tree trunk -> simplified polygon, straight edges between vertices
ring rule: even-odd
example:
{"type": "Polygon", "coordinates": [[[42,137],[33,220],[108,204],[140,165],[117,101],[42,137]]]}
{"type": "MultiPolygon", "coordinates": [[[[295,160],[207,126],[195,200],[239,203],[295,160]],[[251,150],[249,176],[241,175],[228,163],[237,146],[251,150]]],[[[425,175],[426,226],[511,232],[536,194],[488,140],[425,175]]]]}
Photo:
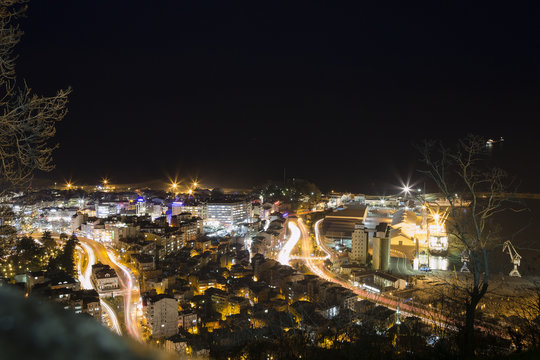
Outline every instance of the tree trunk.
{"type": "Polygon", "coordinates": [[[474,329],[474,325],[476,306],[477,302],[473,302],[472,298],[470,303],[466,305],[466,314],[465,323],[462,332],[462,336],[461,353],[463,359],[470,359],[474,357],[475,339],[474,329]]]}
{"type": "Polygon", "coordinates": [[[469,297],[469,301],[466,305],[466,312],[465,323],[462,331],[461,348],[461,355],[463,359],[470,359],[474,358],[475,349],[476,347],[475,328],[476,308],[479,302],[484,295],[487,289],[487,284],[483,284],[482,288],[475,287],[469,297]]]}

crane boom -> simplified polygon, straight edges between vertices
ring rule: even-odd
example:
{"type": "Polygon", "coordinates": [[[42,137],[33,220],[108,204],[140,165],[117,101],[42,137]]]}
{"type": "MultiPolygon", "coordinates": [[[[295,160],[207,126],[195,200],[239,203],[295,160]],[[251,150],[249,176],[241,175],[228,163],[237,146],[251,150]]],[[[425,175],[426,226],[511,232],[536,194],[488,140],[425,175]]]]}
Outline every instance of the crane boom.
{"type": "Polygon", "coordinates": [[[508,253],[512,262],[514,266],[513,270],[509,273],[509,276],[520,277],[522,277],[521,276],[518,270],[518,266],[520,266],[521,255],[519,255],[510,240],[508,240],[504,242],[502,251],[504,252],[502,253],[508,253]]]}

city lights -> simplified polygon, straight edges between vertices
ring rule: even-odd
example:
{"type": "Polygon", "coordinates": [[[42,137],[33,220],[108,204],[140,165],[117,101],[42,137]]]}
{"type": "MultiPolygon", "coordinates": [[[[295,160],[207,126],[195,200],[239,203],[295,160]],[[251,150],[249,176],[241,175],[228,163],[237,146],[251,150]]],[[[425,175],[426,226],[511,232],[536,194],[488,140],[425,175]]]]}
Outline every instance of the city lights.
{"type": "Polygon", "coordinates": [[[71,1],[69,7],[39,1],[13,0],[0,4],[0,77],[3,81],[0,110],[0,270],[2,355],[23,359],[39,357],[215,359],[354,358],[421,359],[540,359],[540,242],[536,233],[540,224],[539,137],[531,126],[536,118],[540,68],[532,66],[540,53],[535,28],[538,14],[511,2],[498,6],[403,2],[379,4],[320,2],[311,4],[254,2],[241,8],[214,1],[187,7],[181,2],[107,2],[107,9],[94,2],[71,1]]]}

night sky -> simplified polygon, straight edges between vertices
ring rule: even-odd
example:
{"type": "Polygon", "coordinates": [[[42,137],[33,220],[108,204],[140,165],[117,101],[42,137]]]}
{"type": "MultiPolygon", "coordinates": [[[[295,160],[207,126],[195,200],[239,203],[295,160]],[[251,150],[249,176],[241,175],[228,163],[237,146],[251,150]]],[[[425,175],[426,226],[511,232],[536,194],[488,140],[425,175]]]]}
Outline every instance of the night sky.
{"type": "Polygon", "coordinates": [[[58,125],[57,169],[48,177],[60,180],[70,178],[81,183],[93,183],[106,176],[117,182],[135,182],[172,176],[197,177],[207,184],[228,187],[249,186],[268,179],[282,179],[284,166],[288,177],[306,178],[326,189],[387,193],[404,178],[417,179],[414,144],[425,138],[455,139],[469,132],[489,137],[505,136],[504,146],[495,152],[507,169],[522,179],[524,191],[540,191],[537,187],[538,167],[538,98],[540,91],[540,32],[537,11],[514,3],[490,2],[487,7],[466,2],[374,2],[288,1],[113,1],[33,0],[22,24],[25,35],[19,47],[18,73],[37,92],[46,96],[70,85],[73,89],[67,118],[58,125]]]}

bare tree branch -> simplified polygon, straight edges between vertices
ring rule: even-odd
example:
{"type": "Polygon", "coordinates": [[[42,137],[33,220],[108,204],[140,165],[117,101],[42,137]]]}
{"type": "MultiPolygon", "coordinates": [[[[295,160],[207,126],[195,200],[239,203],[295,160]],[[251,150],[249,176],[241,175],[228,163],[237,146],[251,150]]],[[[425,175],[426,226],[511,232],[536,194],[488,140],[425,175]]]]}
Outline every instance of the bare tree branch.
{"type": "Polygon", "coordinates": [[[458,289],[467,296],[458,296],[465,304],[465,319],[461,340],[462,357],[469,358],[474,354],[474,328],[477,306],[488,290],[490,278],[489,251],[500,242],[497,229],[492,222],[495,215],[509,209],[507,205],[509,199],[507,189],[510,185],[505,170],[489,166],[486,155],[486,140],[478,136],[469,135],[459,140],[454,148],[449,148],[439,141],[427,140],[418,149],[426,169],[422,173],[426,174],[435,184],[442,196],[449,203],[449,214],[447,223],[447,232],[451,239],[460,244],[469,254],[471,275],[468,280],[452,287],[455,293],[458,289]]]}
{"type": "Polygon", "coordinates": [[[52,154],[59,145],[50,143],[56,132],[56,123],[64,118],[67,112],[68,95],[72,90],[59,90],[55,96],[44,97],[34,94],[24,81],[21,87],[17,85],[15,66],[17,58],[14,49],[19,42],[23,33],[15,23],[16,19],[24,15],[27,7],[27,0],[1,0],[0,5],[0,194],[11,188],[28,184],[36,170],[48,172],[54,169],[52,154]]]}

